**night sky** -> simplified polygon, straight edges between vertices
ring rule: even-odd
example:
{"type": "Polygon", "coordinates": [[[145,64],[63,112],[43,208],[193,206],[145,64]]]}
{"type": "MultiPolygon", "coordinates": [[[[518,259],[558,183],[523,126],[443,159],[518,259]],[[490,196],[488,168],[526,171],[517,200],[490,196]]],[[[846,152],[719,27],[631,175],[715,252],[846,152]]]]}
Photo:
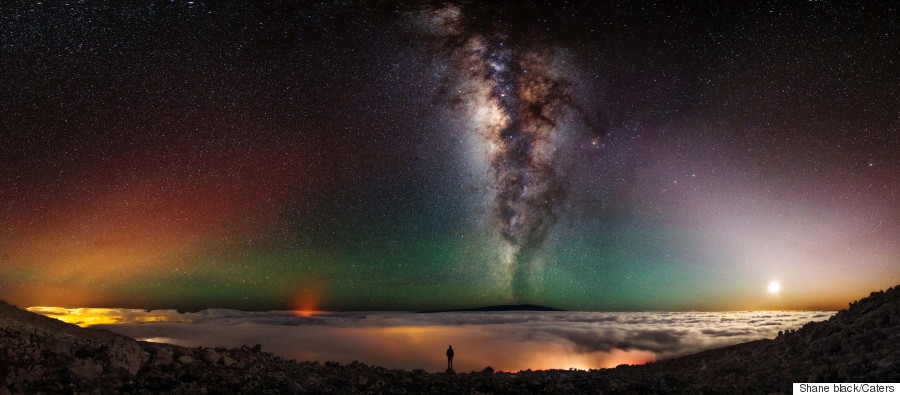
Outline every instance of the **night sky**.
{"type": "Polygon", "coordinates": [[[892,2],[801,2],[737,5],[697,2],[679,5],[493,2],[423,3],[341,2],[312,5],[185,1],[109,4],[82,1],[0,4],[0,298],[21,306],[339,310],[422,310],[510,303],[533,303],[575,310],[680,310],[835,309],[870,292],[900,283],[900,13],[892,2]],[[781,284],[779,292],[766,292],[772,280],[781,284]]]}

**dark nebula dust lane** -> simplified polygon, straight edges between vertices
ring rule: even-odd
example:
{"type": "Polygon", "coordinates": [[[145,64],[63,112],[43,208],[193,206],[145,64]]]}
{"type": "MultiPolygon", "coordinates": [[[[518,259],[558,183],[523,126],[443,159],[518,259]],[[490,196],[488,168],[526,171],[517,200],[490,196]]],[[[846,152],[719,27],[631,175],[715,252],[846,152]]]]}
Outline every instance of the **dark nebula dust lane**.
{"type": "Polygon", "coordinates": [[[520,35],[512,35],[503,23],[479,31],[465,10],[453,5],[426,10],[424,17],[431,20],[431,44],[437,47],[435,52],[447,58],[451,65],[451,73],[448,77],[449,90],[455,93],[456,107],[470,121],[468,133],[476,133],[480,138],[490,173],[490,189],[493,194],[492,217],[498,232],[505,244],[499,264],[508,275],[513,298],[520,299],[528,295],[534,256],[555,224],[566,193],[561,173],[556,164],[560,126],[570,108],[571,85],[555,57],[556,48],[542,40],[523,40],[520,35]]]}

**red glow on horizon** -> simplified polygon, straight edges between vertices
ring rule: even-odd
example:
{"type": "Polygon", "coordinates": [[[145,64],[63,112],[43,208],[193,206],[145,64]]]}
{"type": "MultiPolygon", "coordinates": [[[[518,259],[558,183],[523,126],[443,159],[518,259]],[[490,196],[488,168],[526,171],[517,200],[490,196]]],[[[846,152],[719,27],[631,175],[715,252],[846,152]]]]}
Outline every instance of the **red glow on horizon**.
{"type": "Polygon", "coordinates": [[[303,317],[308,317],[324,313],[318,309],[321,292],[316,287],[306,288],[306,289],[296,297],[293,311],[295,315],[303,317]]]}
{"type": "Polygon", "coordinates": [[[318,310],[312,309],[302,309],[300,310],[295,310],[293,311],[295,315],[303,317],[308,317],[320,314],[324,313],[323,312],[318,310]]]}

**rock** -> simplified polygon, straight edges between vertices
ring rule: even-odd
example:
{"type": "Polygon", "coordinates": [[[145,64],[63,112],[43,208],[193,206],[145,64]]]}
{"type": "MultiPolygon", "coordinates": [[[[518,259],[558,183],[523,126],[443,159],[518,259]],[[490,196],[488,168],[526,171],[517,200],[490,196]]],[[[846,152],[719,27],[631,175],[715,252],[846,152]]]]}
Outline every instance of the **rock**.
{"type": "Polygon", "coordinates": [[[103,374],[103,369],[102,365],[90,360],[82,360],[74,360],[68,367],[69,373],[81,380],[92,381],[99,379],[103,374]]]}
{"type": "Polygon", "coordinates": [[[310,374],[305,377],[305,382],[306,386],[315,387],[321,385],[326,381],[321,375],[314,373],[310,374]]]}
{"type": "Polygon", "coordinates": [[[71,354],[71,342],[58,336],[52,336],[45,341],[44,349],[52,353],[67,356],[71,354]]]}
{"type": "Polygon", "coordinates": [[[172,364],[174,359],[173,360],[174,352],[170,348],[166,347],[160,347],[155,350],[153,361],[152,364],[155,366],[168,366],[172,364]]]}
{"type": "Polygon", "coordinates": [[[203,349],[202,358],[203,361],[209,364],[214,364],[218,362],[222,357],[214,350],[210,348],[203,349]]]}
{"type": "Polygon", "coordinates": [[[183,355],[179,357],[178,356],[177,360],[180,364],[184,365],[188,365],[193,363],[195,359],[191,356],[187,355],[183,355]]]}
{"type": "Polygon", "coordinates": [[[222,361],[223,365],[228,366],[230,366],[235,363],[235,360],[230,357],[227,355],[226,355],[222,357],[222,361]]]}
{"type": "Polygon", "coordinates": [[[124,337],[118,337],[113,340],[112,344],[109,348],[109,364],[111,368],[124,370],[128,375],[132,377],[136,375],[141,368],[149,359],[149,353],[143,350],[137,342],[124,337]]]}

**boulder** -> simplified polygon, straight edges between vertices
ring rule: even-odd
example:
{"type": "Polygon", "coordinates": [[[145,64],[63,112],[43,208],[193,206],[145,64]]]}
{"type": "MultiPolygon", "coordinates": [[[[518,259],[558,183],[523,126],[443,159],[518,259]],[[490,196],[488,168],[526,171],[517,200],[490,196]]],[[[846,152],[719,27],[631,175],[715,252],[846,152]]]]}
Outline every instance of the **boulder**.
{"type": "Polygon", "coordinates": [[[214,364],[220,361],[221,357],[216,351],[210,348],[205,348],[202,353],[202,360],[209,364],[214,364]]]}
{"type": "Polygon", "coordinates": [[[174,352],[170,348],[166,347],[160,347],[155,350],[153,361],[152,364],[155,366],[168,366],[172,364],[174,360],[174,352]]]}

